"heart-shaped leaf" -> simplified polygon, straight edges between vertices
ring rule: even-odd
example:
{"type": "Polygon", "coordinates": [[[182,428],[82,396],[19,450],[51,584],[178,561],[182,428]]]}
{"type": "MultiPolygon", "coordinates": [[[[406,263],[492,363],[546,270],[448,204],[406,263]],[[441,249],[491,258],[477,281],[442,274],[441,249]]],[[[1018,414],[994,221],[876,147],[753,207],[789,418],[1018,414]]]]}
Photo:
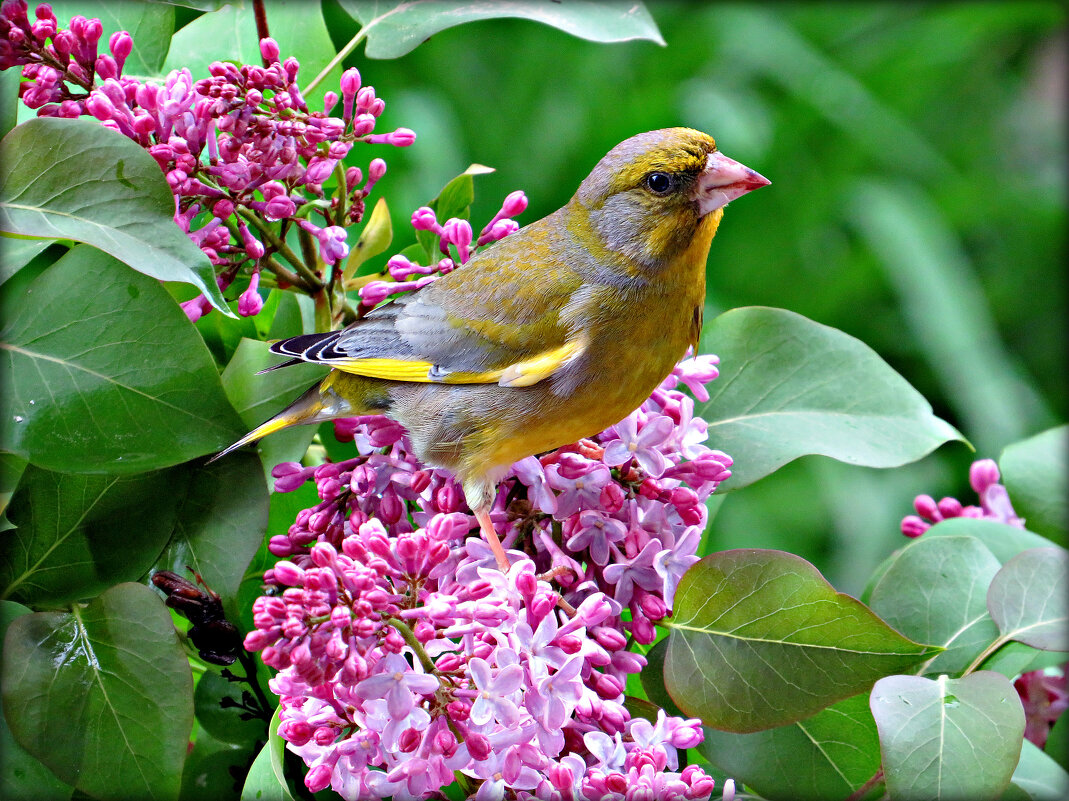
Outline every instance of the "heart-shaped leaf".
{"type": "Polygon", "coordinates": [[[940,645],[947,649],[923,666],[923,672],[957,674],[963,671],[982,650],[1000,636],[998,628],[988,614],[986,602],[988,585],[1002,566],[989,549],[973,537],[957,536],[932,538],[922,537],[904,548],[873,589],[869,602],[873,611],[894,628],[914,640],[940,645]]]}
{"type": "Polygon", "coordinates": [[[174,198],[156,161],[134,141],[91,120],[41,117],[17,126],[0,143],[0,230],[16,234],[49,239],[69,239],[93,245],[140,272],[160,280],[192,283],[225,315],[234,316],[222,299],[211,263],[174,222],[174,198]]]}
{"type": "Polygon", "coordinates": [[[74,607],[70,612],[42,612],[22,616],[11,623],[5,643],[2,681],[4,713],[19,744],[51,769],[61,780],[96,798],[177,799],[193,718],[192,681],[188,662],[178,639],[170,616],[156,593],[142,585],[128,583],[115,586],[85,607],[74,607]]]}
{"type": "Polygon", "coordinates": [[[100,52],[106,52],[103,44],[108,42],[111,35],[118,31],[127,31],[133,40],[133,49],[125,63],[123,71],[124,75],[153,76],[159,72],[167,52],[175,21],[174,6],[169,4],[111,2],[107,0],[98,0],[94,2],[58,0],[50,4],[61,28],[68,28],[71,17],[77,14],[89,18],[98,18],[102,24],[102,30],[100,52]]]}
{"type": "Polygon", "coordinates": [[[362,24],[362,32],[367,36],[366,57],[380,59],[397,58],[408,53],[433,34],[454,26],[473,21],[506,17],[529,19],[550,25],[580,38],[600,42],[611,42],[645,39],[664,45],[664,41],[643,3],[612,4],[578,0],[566,3],[549,3],[526,0],[457,3],[444,0],[340,0],[340,4],[351,16],[362,24]]]}
{"type": "Polygon", "coordinates": [[[740,488],[807,454],[822,454],[847,463],[872,467],[896,467],[921,458],[944,442],[963,439],[953,427],[933,415],[930,404],[868,346],[844,333],[782,309],[752,307],[734,309],[718,316],[704,332],[702,350],[720,356],[720,377],[709,386],[710,400],[701,407],[700,415],[707,420],[710,445],[738,456],[731,478],[721,486],[723,490],[740,488]]]}
{"type": "Polygon", "coordinates": [[[1069,524],[1069,503],[1065,491],[1069,474],[1069,425],[1050,429],[1030,438],[1006,447],[998,460],[1003,480],[1016,512],[1024,518],[1028,528],[1065,546],[1069,524]]]}
{"type": "Polygon", "coordinates": [[[259,460],[252,454],[237,453],[194,472],[188,491],[182,495],[173,536],[157,562],[157,568],[169,570],[189,578],[186,568],[192,568],[222,598],[228,614],[236,621],[236,595],[246,569],[258,549],[267,525],[269,501],[259,460]]]}
{"type": "Polygon", "coordinates": [[[28,300],[14,305],[0,334],[0,372],[5,390],[0,405],[0,439],[5,448],[49,469],[69,472],[130,473],[166,467],[218,450],[242,435],[246,430],[223,394],[213,359],[187,318],[159,282],[128,269],[109,255],[85,245],[74,248],[34,280],[24,294],[28,300]],[[87,287],[92,289],[75,293],[71,287],[87,287]]]}
{"type": "Polygon", "coordinates": [[[869,702],[877,725],[888,794],[897,801],[947,801],[996,799],[1007,788],[1020,754],[1026,718],[1019,698],[1010,681],[999,673],[980,671],[959,680],[941,676],[937,679],[900,675],[885,677],[876,683],[869,702]]]}
{"type": "Polygon", "coordinates": [[[184,497],[190,471],[182,467],[127,476],[57,473],[29,465],[13,498],[9,515],[17,530],[0,539],[0,595],[40,606],[90,598],[120,581],[135,581],[145,574],[158,558],[176,526],[179,500],[184,497]]]}
{"type": "Polygon", "coordinates": [[[1003,636],[1043,650],[1069,652],[1069,553],[1057,546],[1030,549],[1009,560],[992,580],[987,596],[988,609],[1003,636]]]}
{"type": "Polygon", "coordinates": [[[942,650],[913,642],[893,630],[856,599],[836,592],[812,565],[795,555],[779,551],[746,549],[721,552],[704,558],[688,570],[678,587],[670,630],[665,676],[667,689],[680,708],[712,727],[735,732],[751,732],[800,720],[837,701],[867,690],[877,678],[903,670],[942,650]]]}
{"type": "Polygon", "coordinates": [[[880,768],[879,745],[876,727],[868,706],[868,694],[860,694],[839,702],[809,717],[789,725],[749,734],[736,734],[705,727],[700,751],[710,761],[769,801],[800,801],[846,798],[868,781],[880,768]]]}
{"type": "MultiPolygon", "coordinates": [[[[0,752],[3,756],[3,763],[0,772],[0,796],[7,801],[66,801],[71,798],[74,788],[60,781],[47,767],[18,744],[13,737],[4,715],[0,715],[0,752]]],[[[4,641],[8,627],[15,618],[32,613],[30,609],[20,604],[8,601],[0,601],[0,644],[4,641]]]]}

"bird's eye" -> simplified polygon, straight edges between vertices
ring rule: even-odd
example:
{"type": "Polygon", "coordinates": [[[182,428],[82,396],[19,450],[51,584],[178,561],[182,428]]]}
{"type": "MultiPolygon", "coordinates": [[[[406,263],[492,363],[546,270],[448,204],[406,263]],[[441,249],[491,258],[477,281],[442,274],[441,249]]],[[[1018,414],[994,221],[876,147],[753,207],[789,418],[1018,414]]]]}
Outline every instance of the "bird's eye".
{"type": "Polygon", "coordinates": [[[674,184],[673,177],[669,174],[664,172],[656,171],[647,175],[645,181],[647,188],[654,193],[660,195],[668,193],[672,188],[674,184]]]}

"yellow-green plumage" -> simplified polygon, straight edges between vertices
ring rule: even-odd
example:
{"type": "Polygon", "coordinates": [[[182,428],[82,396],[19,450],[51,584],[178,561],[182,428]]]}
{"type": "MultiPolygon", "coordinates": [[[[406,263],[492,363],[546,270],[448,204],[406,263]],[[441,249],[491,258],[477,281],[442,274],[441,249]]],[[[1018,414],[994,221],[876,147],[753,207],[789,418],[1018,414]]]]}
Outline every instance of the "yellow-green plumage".
{"type": "Polygon", "coordinates": [[[646,398],[699,336],[704,299],[706,258],[727,201],[768,182],[754,172],[716,153],[714,139],[696,130],[677,128],[641,134],[616,146],[593,170],[567,205],[477,254],[470,262],[417,292],[380,307],[343,332],[294,338],[272,346],[275,352],[334,365],[337,369],[280,415],[249,434],[236,447],[285,426],[365,413],[384,413],[405,426],[416,454],[426,463],[451,470],[461,479],[470,506],[479,513],[489,509],[497,481],[514,461],[589,436],[621,420],[646,398]],[[654,191],[665,182],[653,174],[665,175],[671,191],[654,191]]]}

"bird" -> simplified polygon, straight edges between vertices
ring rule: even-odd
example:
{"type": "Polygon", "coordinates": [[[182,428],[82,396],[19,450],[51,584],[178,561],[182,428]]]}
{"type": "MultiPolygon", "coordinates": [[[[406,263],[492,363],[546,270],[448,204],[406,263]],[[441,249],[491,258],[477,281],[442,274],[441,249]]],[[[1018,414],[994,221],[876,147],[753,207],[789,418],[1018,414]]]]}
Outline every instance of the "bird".
{"type": "Polygon", "coordinates": [[[450,471],[460,482],[468,504],[502,571],[510,566],[489,516],[498,484],[516,461],[589,437],[623,419],[642,403],[692,346],[696,354],[705,301],[706,261],[727,203],[771,181],[720,152],[713,137],[695,129],[679,127],[640,133],[616,145],[598,162],[566,205],[476,253],[468,262],[422,288],[383,303],[344,329],[296,336],[273,343],[270,350],[295,362],[326,364],[333,370],[290,405],[214,458],[289,426],[367,414],[384,414],[406,428],[414,453],[423,463],[450,471]]]}

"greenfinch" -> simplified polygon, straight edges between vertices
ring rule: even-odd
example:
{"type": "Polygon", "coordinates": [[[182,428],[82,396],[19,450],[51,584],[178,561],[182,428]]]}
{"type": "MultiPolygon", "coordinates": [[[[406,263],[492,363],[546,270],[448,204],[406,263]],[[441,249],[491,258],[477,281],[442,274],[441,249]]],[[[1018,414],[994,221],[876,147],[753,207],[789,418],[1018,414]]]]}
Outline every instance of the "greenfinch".
{"type": "Polygon", "coordinates": [[[706,260],[726,203],[770,182],[764,176],[718,152],[713,138],[692,128],[672,128],[639,134],[620,143],[601,159],[565,206],[478,253],[463,266],[420,289],[385,303],[343,330],[298,336],[272,344],[273,353],[333,367],[329,374],[279,414],[262,424],[220,455],[289,426],[365,414],[384,414],[406,427],[415,454],[426,464],[450,470],[461,482],[467,501],[503,570],[509,565],[489,517],[498,482],[514,462],[594,434],[623,419],[646,399],[700,336],[704,304],[706,260]]]}

